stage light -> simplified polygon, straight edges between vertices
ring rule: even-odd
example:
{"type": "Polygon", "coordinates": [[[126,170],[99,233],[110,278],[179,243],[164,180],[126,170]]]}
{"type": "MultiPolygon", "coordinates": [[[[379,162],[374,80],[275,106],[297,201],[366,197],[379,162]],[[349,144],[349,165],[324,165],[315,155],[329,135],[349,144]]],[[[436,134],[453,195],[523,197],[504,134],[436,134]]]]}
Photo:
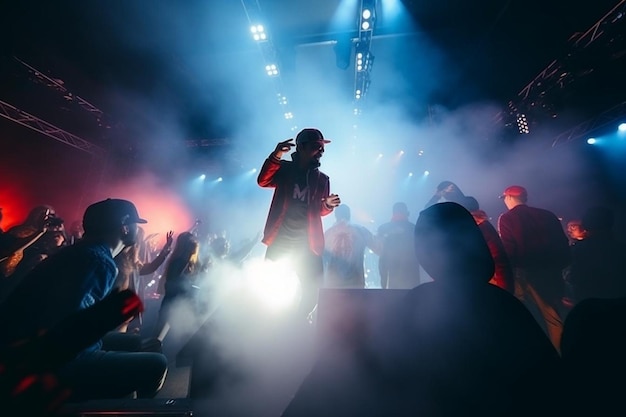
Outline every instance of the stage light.
{"type": "Polygon", "coordinates": [[[371,11],[368,9],[364,9],[362,13],[362,14],[363,19],[370,19],[371,15],[371,11]]]}
{"type": "Polygon", "coordinates": [[[587,143],[591,145],[595,144],[598,141],[594,138],[589,138],[588,140],[587,138],[587,143]]]}
{"type": "Polygon", "coordinates": [[[518,129],[520,134],[528,134],[529,132],[529,128],[527,119],[525,115],[523,114],[518,114],[517,119],[517,123],[518,129]]]}
{"type": "Polygon", "coordinates": [[[427,170],[425,171],[424,172],[424,176],[427,176],[431,173],[427,170]]]}
{"type": "Polygon", "coordinates": [[[401,149],[399,153],[401,154],[399,155],[404,155],[405,152],[402,150],[401,149]]]}
{"type": "Polygon", "coordinates": [[[284,115],[285,119],[290,120],[288,119],[293,119],[294,116],[293,115],[291,112],[286,112],[284,115]]]}
{"type": "Polygon", "coordinates": [[[206,175],[204,174],[203,174],[199,176],[200,180],[204,180],[206,179],[206,175]]]}
{"type": "Polygon", "coordinates": [[[424,152],[425,151],[421,150],[418,152],[418,156],[423,156],[424,152]]]}
{"type": "Polygon", "coordinates": [[[626,123],[621,123],[620,125],[619,123],[618,130],[620,132],[626,132],[626,123]]]}
{"type": "Polygon", "coordinates": [[[254,41],[260,41],[267,40],[267,36],[262,25],[252,25],[250,29],[252,33],[254,41]]]}
{"type": "Polygon", "coordinates": [[[283,95],[279,93],[280,94],[277,94],[278,99],[279,103],[279,104],[283,105],[287,105],[288,103],[288,102],[287,98],[283,95]]]}
{"type": "Polygon", "coordinates": [[[222,176],[221,178],[220,176],[218,179],[217,177],[217,182],[222,182],[223,180],[222,176]]]}
{"type": "Polygon", "coordinates": [[[368,21],[364,21],[361,26],[361,28],[365,31],[369,29],[370,27],[370,23],[368,21]]]}
{"type": "Polygon", "coordinates": [[[411,172],[407,175],[410,177],[414,176],[413,175],[413,173],[411,172]]]}
{"type": "Polygon", "coordinates": [[[251,174],[252,172],[253,174],[257,172],[257,168],[252,168],[251,170],[251,174]]]}
{"type": "Polygon", "coordinates": [[[379,159],[383,157],[383,155],[381,152],[378,156],[378,160],[379,159]]]}
{"type": "Polygon", "coordinates": [[[270,65],[266,65],[265,69],[269,77],[270,76],[277,76],[279,72],[278,69],[278,67],[274,64],[268,64],[270,65]]]}

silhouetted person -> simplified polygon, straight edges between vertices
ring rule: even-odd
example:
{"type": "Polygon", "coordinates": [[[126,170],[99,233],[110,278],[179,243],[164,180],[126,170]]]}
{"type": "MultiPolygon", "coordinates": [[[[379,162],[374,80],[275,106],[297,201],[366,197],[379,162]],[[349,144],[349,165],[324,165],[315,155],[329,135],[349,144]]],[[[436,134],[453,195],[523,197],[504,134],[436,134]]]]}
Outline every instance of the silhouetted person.
{"type": "Polygon", "coordinates": [[[374,237],[370,231],[362,226],[350,222],[351,217],[350,208],[343,203],[335,209],[336,223],[325,232],[326,251],[325,249],[326,265],[325,287],[338,288],[365,288],[364,254],[367,248],[375,250],[374,237]]]}
{"type": "Polygon", "coordinates": [[[516,296],[524,303],[547,333],[555,348],[559,348],[563,324],[562,320],[563,298],[565,294],[565,283],[562,272],[570,263],[570,252],[568,240],[556,215],[548,210],[527,206],[528,194],[524,187],[514,185],[506,188],[500,197],[509,211],[500,216],[498,223],[498,231],[515,274],[516,296]]]}
{"type": "Polygon", "coordinates": [[[434,194],[431,198],[426,204],[425,208],[427,208],[434,204],[444,202],[455,202],[462,205],[464,204],[465,195],[456,184],[450,181],[443,181],[439,183],[434,194]]]}
{"type": "Polygon", "coordinates": [[[292,161],[281,160],[282,156],[294,146],[293,139],[280,142],[265,161],[256,180],[261,187],[275,188],[264,231],[263,241],[267,246],[266,259],[274,261],[289,261],[300,280],[303,295],[300,307],[305,316],[313,310],[317,302],[317,295],[323,279],[323,263],[324,237],[321,217],[331,213],[340,203],[339,195],[330,194],[330,181],[328,176],[319,170],[320,162],[325,150],[325,145],[329,143],[318,129],[308,128],[299,132],[295,140],[296,151],[291,154],[292,161]]]}
{"type": "Polygon", "coordinates": [[[398,202],[393,205],[392,212],[392,217],[390,221],[381,225],[378,229],[376,238],[379,249],[379,270],[382,289],[410,289],[420,284],[420,274],[419,265],[413,251],[413,232],[414,224],[408,220],[409,216],[408,208],[404,202],[398,202]]]}
{"type": "Polygon", "coordinates": [[[58,373],[65,364],[72,360],[84,349],[97,342],[106,333],[143,310],[143,305],[137,295],[129,290],[110,294],[102,300],[90,307],[71,314],[51,329],[39,335],[0,349],[0,412],[10,415],[29,415],[38,416],[53,415],[71,396],[71,390],[59,380],[58,373]]]}
{"type": "Polygon", "coordinates": [[[626,296],[626,245],[614,237],[613,230],[614,218],[613,213],[608,207],[594,207],[586,211],[582,219],[582,224],[587,236],[572,246],[572,262],[569,273],[569,281],[573,288],[575,302],[590,298],[614,298],[626,296]]]}
{"type": "Polygon", "coordinates": [[[495,271],[493,260],[481,233],[469,212],[456,203],[447,202],[434,205],[421,212],[415,227],[415,250],[421,264],[434,280],[410,290],[401,304],[389,311],[388,324],[381,329],[346,327],[351,337],[347,343],[333,345],[323,352],[285,412],[283,417],[324,416],[502,416],[554,416],[561,400],[560,361],[558,354],[528,311],[514,296],[488,282],[495,271]]]}
{"type": "MultiPolygon", "coordinates": [[[[138,223],[147,223],[139,217],[135,205],[128,200],[108,199],[90,205],[85,211],[83,221],[85,232],[84,238],[78,243],[64,248],[54,255],[38,264],[0,306],[0,346],[7,346],[21,340],[31,338],[41,331],[53,328],[69,316],[84,310],[109,295],[113,289],[117,272],[114,258],[123,248],[134,244],[137,234],[138,223]]],[[[59,370],[59,379],[73,390],[73,400],[122,397],[135,393],[140,397],[152,397],[160,390],[167,370],[167,359],[158,353],[103,351],[101,340],[94,340],[93,344],[83,349],[78,355],[59,370]]]]}
{"type": "Polygon", "coordinates": [[[566,388],[568,395],[565,402],[564,415],[574,416],[626,415],[626,402],[623,395],[626,390],[626,321],[626,297],[607,299],[589,298],[578,303],[567,316],[562,337],[561,349],[567,384],[566,388]]]}

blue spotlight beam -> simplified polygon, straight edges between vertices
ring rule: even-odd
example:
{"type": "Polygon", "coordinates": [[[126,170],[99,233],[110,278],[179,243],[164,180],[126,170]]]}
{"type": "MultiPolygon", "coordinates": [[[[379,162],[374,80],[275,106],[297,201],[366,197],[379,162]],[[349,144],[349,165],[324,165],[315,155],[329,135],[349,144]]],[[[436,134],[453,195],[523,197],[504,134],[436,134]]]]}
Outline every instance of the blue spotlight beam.
{"type": "Polygon", "coordinates": [[[260,70],[264,70],[271,79],[278,99],[278,103],[282,112],[284,118],[287,122],[291,131],[295,131],[297,127],[294,120],[294,115],[290,108],[290,104],[285,92],[285,88],[281,74],[281,64],[279,55],[272,39],[271,33],[264,21],[263,14],[258,0],[241,0],[242,6],[249,22],[249,26],[252,33],[251,40],[256,42],[263,59],[263,65],[260,65],[260,70]],[[264,36],[256,38],[259,33],[258,26],[262,26],[264,36]],[[256,30],[251,29],[256,27],[256,30]]]}
{"type": "Polygon", "coordinates": [[[613,107],[597,116],[586,121],[562,133],[555,138],[552,143],[552,148],[566,144],[572,141],[588,135],[592,132],[606,127],[626,117],[626,101],[613,107]]]}

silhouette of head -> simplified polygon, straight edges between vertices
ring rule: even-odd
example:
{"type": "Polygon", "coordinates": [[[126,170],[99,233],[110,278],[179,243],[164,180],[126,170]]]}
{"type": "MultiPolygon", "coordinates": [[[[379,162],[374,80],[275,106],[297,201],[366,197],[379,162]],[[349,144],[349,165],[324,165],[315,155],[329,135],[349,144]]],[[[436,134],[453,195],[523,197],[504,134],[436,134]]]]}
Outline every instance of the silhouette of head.
{"type": "Polygon", "coordinates": [[[393,205],[392,212],[394,216],[397,215],[401,215],[408,216],[409,214],[408,208],[405,202],[398,202],[393,205]]]}
{"type": "Polygon", "coordinates": [[[334,209],[335,216],[337,221],[346,221],[346,222],[350,221],[351,215],[350,207],[345,204],[341,204],[334,209]]]}
{"type": "Polygon", "coordinates": [[[451,202],[445,202],[433,205],[421,212],[415,226],[415,248],[417,257],[424,270],[436,281],[469,285],[483,283],[487,283],[494,273],[494,263],[487,245],[481,232],[470,213],[459,204],[451,202]]]}
{"type": "Polygon", "coordinates": [[[480,210],[478,201],[474,197],[470,196],[466,196],[463,200],[462,206],[472,213],[472,211],[476,211],[480,210]]]}

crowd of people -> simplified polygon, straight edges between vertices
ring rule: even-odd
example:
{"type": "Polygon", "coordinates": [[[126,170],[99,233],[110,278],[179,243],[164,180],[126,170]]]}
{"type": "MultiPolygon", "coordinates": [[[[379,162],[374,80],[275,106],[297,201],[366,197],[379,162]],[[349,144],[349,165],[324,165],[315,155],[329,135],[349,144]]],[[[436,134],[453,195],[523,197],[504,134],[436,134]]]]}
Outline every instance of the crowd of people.
{"type": "Polygon", "coordinates": [[[626,247],[613,235],[614,213],[606,207],[593,207],[565,227],[553,212],[531,206],[526,188],[513,184],[500,195],[506,210],[493,224],[476,199],[463,193],[453,181],[442,181],[413,224],[405,202],[393,203],[390,220],[373,232],[351,220],[351,208],[330,190],[330,178],[318,169],[328,141],[318,129],[303,129],[294,140],[280,141],[264,162],[257,179],[259,186],[275,189],[264,231],[233,252],[225,235],[199,236],[195,229],[178,233],[167,231],[162,248],[154,246],[154,235],[146,238],[140,225],[146,223],[130,200],[107,199],[88,206],[81,221],[72,223],[69,232],[51,205],[35,206],[23,223],[0,233],[0,393],[8,410],[21,408],[45,415],[65,402],[105,398],[153,398],[163,385],[171,359],[163,353],[163,340],[176,321],[175,306],[185,305],[199,318],[207,311],[199,291],[203,278],[220,262],[240,265],[260,239],[267,247],[265,257],[269,263],[288,259],[300,281],[302,295],[296,314],[313,323],[319,288],[366,289],[365,250],[378,254],[379,289],[406,289],[407,299],[390,310],[385,344],[375,346],[366,340],[357,346],[334,346],[323,352],[286,410],[284,416],[327,415],[521,415],[585,411],[614,400],[615,388],[599,389],[597,381],[623,370],[624,324],[626,289],[626,247]],[[148,292],[160,298],[158,318],[150,329],[142,320],[148,292]],[[571,397],[589,387],[595,380],[594,398],[571,397]],[[335,213],[336,223],[323,231],[322,216],[335,213]],[[601,323],[610,335],[602,334],[589,320],[601,323]],[[604,352],[590,337],[609,345],[604,352]],[[290,162],[282,158],[295,147],[290,162]],[[420,269],[433,280],[427,283],[420,269]]]}

